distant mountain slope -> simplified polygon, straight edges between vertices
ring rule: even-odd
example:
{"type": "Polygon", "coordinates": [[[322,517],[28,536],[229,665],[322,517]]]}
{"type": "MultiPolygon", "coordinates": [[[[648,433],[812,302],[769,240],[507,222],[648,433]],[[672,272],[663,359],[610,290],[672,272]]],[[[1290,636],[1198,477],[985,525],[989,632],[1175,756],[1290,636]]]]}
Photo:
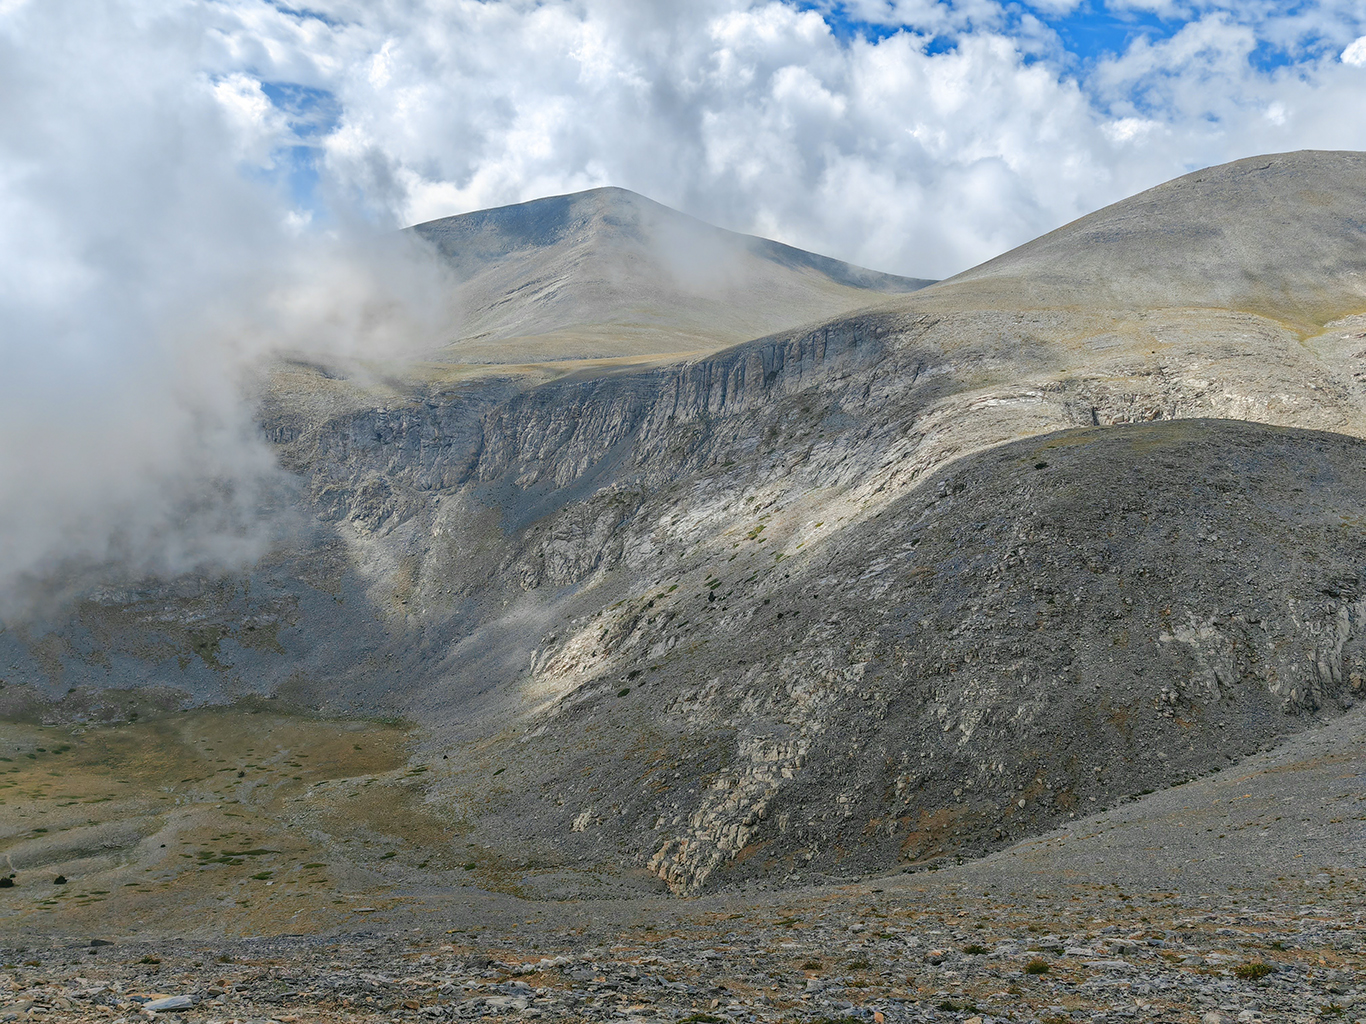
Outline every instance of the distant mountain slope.
{"type": "Polygon", "coordinates": [[[1119,798],[1223,766],[1276,736],[1338,713],[1366,687],[1366,295],[1359,288],[1362,156],[1321,152],[1218,167],[1109,208],[951,281],[905,295],[855,288],[818,258],[701,227],[624,192],[591,193],[466,217],[429,230],[463,281],[469,329],[447,360],[562,360],[535,373],[516,365],[378,383],[299,365],[264,398],[259,421],[297,485],[298,539],[245,572],[99,586],[45,616],[0,630],[0,713],[63,721],[259,694],[343,714],[394,714],[419,722],[427,801],[490,850],[563,869],[644,869],[681,892],[751,877],[817,876],[979,852],[1119,798]],[[685,360],[680,353],[755,334],[827,295],[873,306],[685,360]],[[592,357],[636,362],[630,371],[598,373],[592,357]]]}
{"type": "Polygon", "coordinates": [[[870,305],[890,294],[912,291],[931,282],[875,272],[761,238],[715,228],[622,188],[603,188],[431,221],[410,229],[435,245],[460,280],[462,319],[458,337],[442,356],[450,361],[498,363],[706,352],[870,305]]]}
{"type": "Polygon", "coordinates": [[[1139,308],[1218,307],[1251,312],[1300,325],[1320,325],[1366,306],[1366,153],[1303,151],[1249,158],[1187,174],[1091,214],[935,286],[932,300],[937,306],[957,308],[1139,308]]]}

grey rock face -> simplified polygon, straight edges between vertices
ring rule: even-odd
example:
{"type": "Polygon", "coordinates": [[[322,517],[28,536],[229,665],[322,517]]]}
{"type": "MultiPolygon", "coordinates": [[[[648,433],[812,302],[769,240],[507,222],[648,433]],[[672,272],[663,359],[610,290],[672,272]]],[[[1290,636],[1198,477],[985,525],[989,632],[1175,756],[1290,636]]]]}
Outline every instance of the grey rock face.
{"type": "MultiPolygon", "coordinates": [[[[679,891],[750,873],[842,872],[979,852],[1071,812],[1218,767],[1336,700],[1357,671],[1356,548],[1278,521],[1304,503],[1292,488],[1323,489],[1334,516],[1353,516],[1355,440],[1185,421],[1005,447],[932,473],[965,451],[1044,425],[1212,410],[1212,399],[1175,375],[1158,377],[1146,398],[1108,396],[1104,382],[1059,381],[1023,402],[964,389],[978,363],[936,319],[884,313],[750,346],[688,367],[520,390],[482,387],[292,427],[269,409],[265,423],[300,476],[301,506],[318,518],[317,541],[259,567],[248,581],[182,584],[103,607],[83,604],[66,637],[93,631],[94,611],[130,624],[104,671],[115,686],[148,679],[217,701],[245,682],[334,709],[398,710],[428,724],[432,746],[517,730],[517,748],[485,743],[435,786],[457,816],[479,809],[490,843],[532,844],[573,865],[603,859],[645,867],[679,891]],[[507,759],[509,806],[483,798],[479,777],[507,759]],[[151,624],[171,635],[138,663],[151,624]],[[265,624],[271,641],[250,649],[239,639],[265,624]],[[1325,461],[1328,485],[1293,469],[1325,461]]],[[[42,684],[55,696],[80,667],[68,656],[42,684]]],[[[96,677],[95,650],[79,660],[96,677]]]]}
{"type": "Polygon", "coordinates": [[[1020,442],[963,460],[805,559],[770,568],[754,558],[687,575],[677,591],[642,594],[598,615],[585,630],[598,651],[556,638],[538,657],[541,675],[562,676],[582,657],[584,681],[532,721],[515,750],[527,792],[534,779],[543,802],[510,801],[496,828],[557,833],[570,851],[606,842],[649,853],[646,865],[675,888],[689,890],[723,869],[731,876],[802,871],[847,872],[977,853],[1071,815],[1215,770],[1317,713],[1337,711],[1359,695],[1366,663],[1363,539],[1356,527],[1366,446],[1353,439],[1228,422],[1189,421],[1069,433],[1020,442]],[[599,668],[608,649],[611,675],[599,668]]]}
{"type": "Polygon", "coordinates": [[[183,1011],[194,1008],[197,1002],[193,997],[185,995],[177,995],[149,1001],[143,1005],[143,1009],[152,1013],[183,1011]]]}

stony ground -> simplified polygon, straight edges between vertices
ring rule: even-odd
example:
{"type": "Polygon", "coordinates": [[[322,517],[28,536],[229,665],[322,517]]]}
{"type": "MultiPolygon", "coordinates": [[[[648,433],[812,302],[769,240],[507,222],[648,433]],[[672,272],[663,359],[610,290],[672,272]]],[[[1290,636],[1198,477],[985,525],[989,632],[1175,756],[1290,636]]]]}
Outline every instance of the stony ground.
{"type": "Polygon", "coordinates": [[[655,925],[642,913],[626,928],[524,926],[520,939],[506,919],[472,935],[462,929],[434,936],[422,930],[202,944],[123,944],[6,950],[0,1020],[126,1020],[179,1013],[188,1021],[363,1021],[500,1019],[686,1021],[1313,1021],[1366,1018],[1366,987],[1358,929],[1365,901],[1359,881],[1334,878],[1315,889],[1233,893],[1225,899],[1187,898],[1168,892],[1125,893],[1110,887],[1065,888],[1050,896],[968,891],[953,885],[864,885],[788,894],[783,900],[662,914],[655,925]],[[186,1009],[156,1010],[163,1000],[186,1009]]]}

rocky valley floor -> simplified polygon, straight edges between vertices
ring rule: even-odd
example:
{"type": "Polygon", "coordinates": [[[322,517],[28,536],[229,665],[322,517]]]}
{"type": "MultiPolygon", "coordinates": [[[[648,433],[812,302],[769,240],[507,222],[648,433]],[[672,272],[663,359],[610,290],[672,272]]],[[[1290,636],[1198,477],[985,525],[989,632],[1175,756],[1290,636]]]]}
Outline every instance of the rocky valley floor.
{"type": "Polygon", "coordinates": [[[567,929],[557,908],[520,906],[517,932],[508,918],[449,930],[389,929],[327,937],[201,942],[72,943],[6,951],[4,1020],[130,1020],[161,1015],[196,1021],[353,1021],[501,1019],[683,1021],[1303,1021],[1360,1019],[1366,1008],[1358,934],[1364,895],[1356,880],[1330,876],[1310,885],[1191,898],[1182,893],[1062,886],[1053,895],[983,892],[962,883],[857,885],[796,893],[771,901],[702,902],[681,908],[632,907],[629,921],[588,922],[589,908],[573,907],[567,929]]]}
{"type": "MultiPolygon", "coordinates": [[[[262,899],[259,937],[222,938],[189,926],[178,934],[86,907],[35,915],[17,913],[24,884],[7,890],[0,1020],[132,1020],[160,1016],[195,1021],[366,1021],[486,1019],[701,1021],[1304,1021],[1366,1019],[1366,959],[1359,931],[1366,908],[1365,707],[1218,773],[1102,812],[975,862],[836,885],[725,891],[693,899],[654,896],[561,900],[534,899],[474,886],[423,884],[417,871],[381,880],[358,872],[350,905],[327,915],[331,925],[311,935],[281,935],[287,922],[262,899]]],[[[239,930],[253,926],[250,915],[230,919],[239,930]]]]}

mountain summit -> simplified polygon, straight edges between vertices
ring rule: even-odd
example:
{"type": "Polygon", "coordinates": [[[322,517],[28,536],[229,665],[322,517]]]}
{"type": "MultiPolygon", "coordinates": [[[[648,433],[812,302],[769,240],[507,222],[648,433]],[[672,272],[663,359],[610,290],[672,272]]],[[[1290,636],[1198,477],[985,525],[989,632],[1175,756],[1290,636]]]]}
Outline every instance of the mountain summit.
{"type": "Polygon", "coordinates": [[[1303,151],[1254,157],[1190,173],[1088,215],[937,285],[933,300],[946,307],[1039,308],[1074,307],[1113,309],[1212,307],[1245,311],[1296,324],[1321,325],[1366,305],[1366,153],[1303,151]]]}
{"type": "Polygon", "coordinates": [[[932,282],[872,271],[766,239],[719,229],[622,188],[602,188],[426,222],[410,229],[433,244],[459,280],[463,316],[457,337],[441,356],[448,361],[506,363],[702,353],[876,303],[891,294],[913,291],[932,282]]]}

